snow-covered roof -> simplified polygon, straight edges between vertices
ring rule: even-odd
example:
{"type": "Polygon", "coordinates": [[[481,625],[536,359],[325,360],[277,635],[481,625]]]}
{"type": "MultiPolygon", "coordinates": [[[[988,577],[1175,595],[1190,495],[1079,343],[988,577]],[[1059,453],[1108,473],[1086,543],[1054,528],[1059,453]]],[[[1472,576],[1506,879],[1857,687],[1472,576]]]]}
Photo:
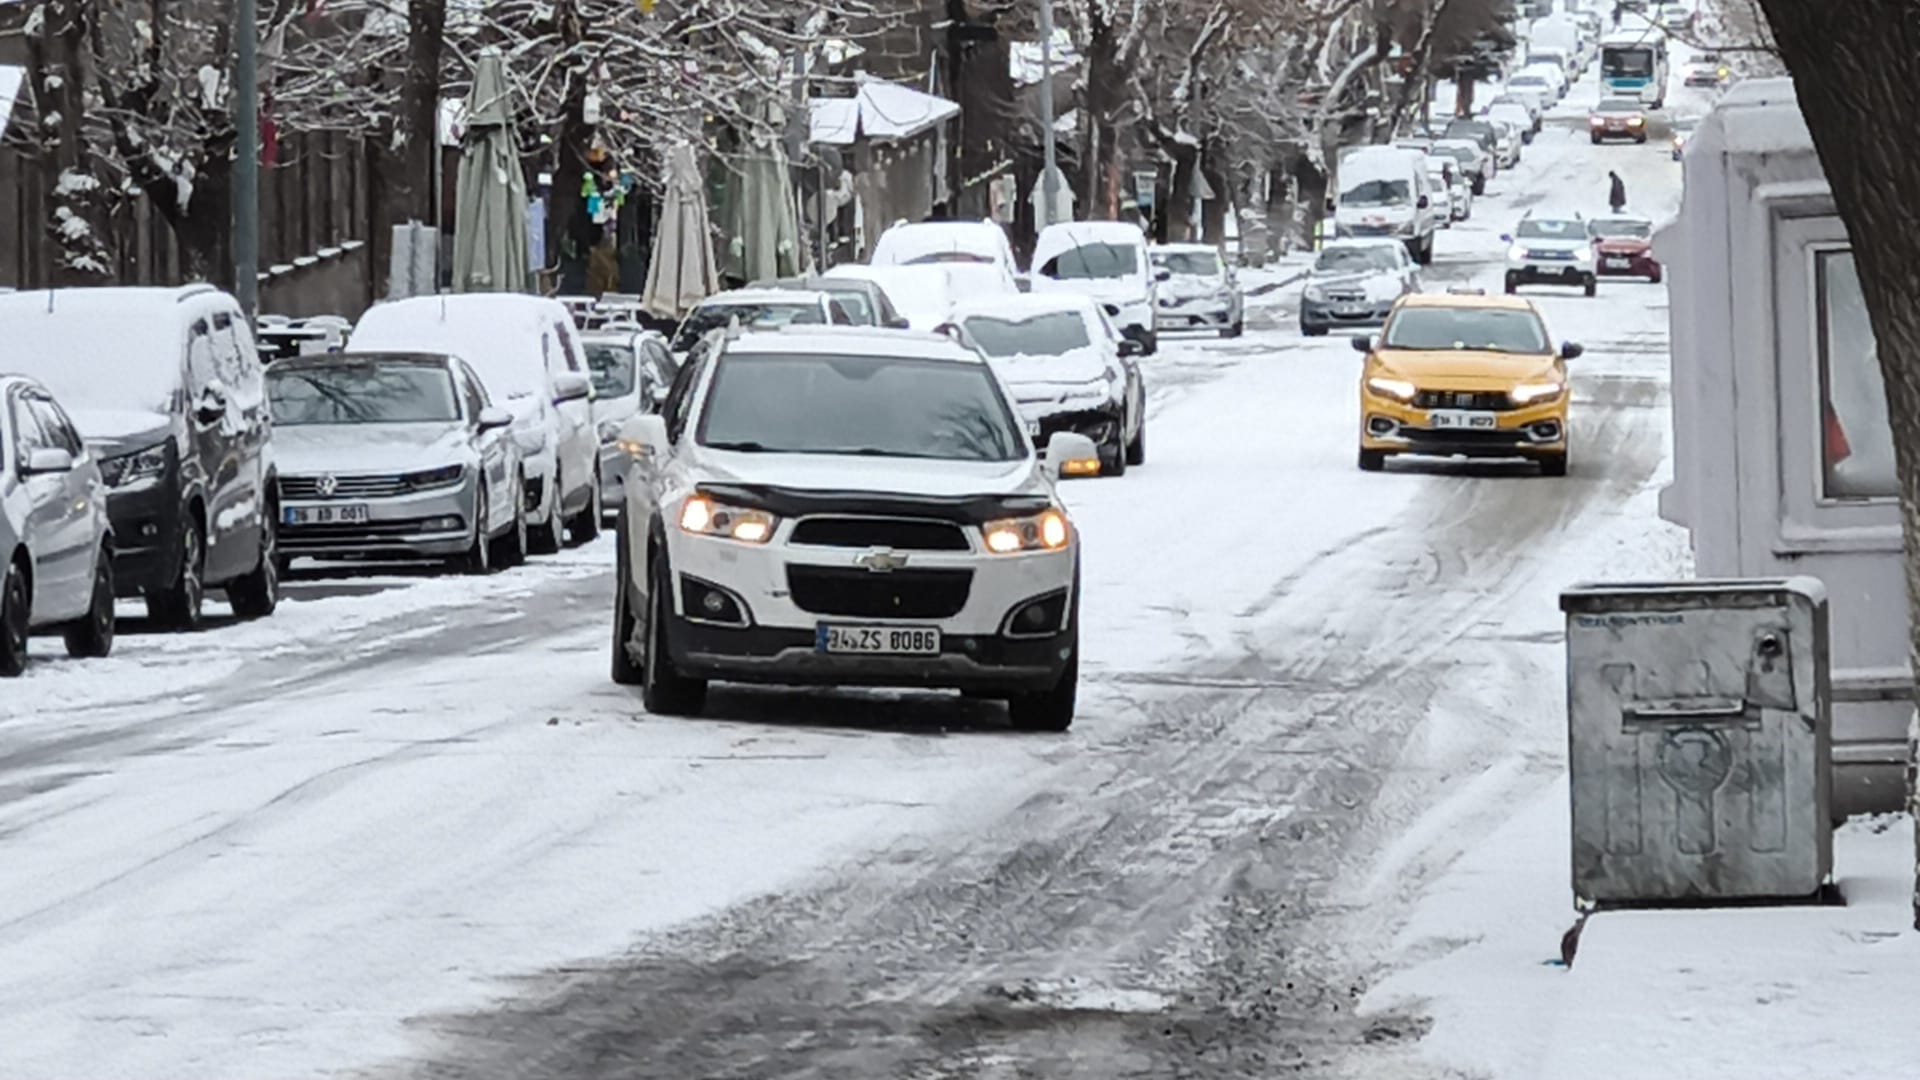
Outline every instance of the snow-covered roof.
{"type": "Polygon", "coordinates": [[[8,126],[10,114],[24,84],[25,69],[17,66],[0,65],[0,131],[4,131],[8,126]]]}
{"type": "Polygon", "coordinates": [[[862,81],[856,96],[848,98],[815,98],[810,101],[810,140],[816,144],[849,145],[861,138],[880,139],[905,139],[924,132],[957,114],[960,107],[954,102],[901,85],[874,79],[862,81]]]}
{"type": "Polygon", "coordinates": [[[928,331],[905,331],[896,329],[833,325],[790,325],[778,327],[744,327],[742,335],[728,346],[728,354],[763,352],[781,354],[813,354],[941,360],[977,365],[987,363],[983,357],[944,334],[928,331]]]}
{"type": "Polygon", "coordinates": [[[757,306],[806,307],[824,302],[824,295],[820,292],[801,289],[761,288],[743,288],[713,295],[700,303],[701,308],[720,308],[749,305],[757,306]]]}

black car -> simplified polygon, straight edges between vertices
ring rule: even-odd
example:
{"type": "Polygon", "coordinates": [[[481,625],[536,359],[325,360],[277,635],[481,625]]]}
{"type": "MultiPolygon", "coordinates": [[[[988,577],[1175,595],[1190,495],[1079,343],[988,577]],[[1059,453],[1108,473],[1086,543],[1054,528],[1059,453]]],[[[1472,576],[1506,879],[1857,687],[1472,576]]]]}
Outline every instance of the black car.
{"type": "Polygon", "coordinates": [[[1499,157],[1499,129],[1490,122],[1468,119],[1455,119],[1448,124],[1443,137],[1472,139],[1497,161],[1499,157]]]}
{"type": "Polygon", "coordinates": [[[261,365],[252,334],[234,298],[205,284],[180,288],[75,288],[0,296],[0,332],[9,341],[9,366],[39,379],[58,394],[99,463],[115,539],[114,580],[120,597],[142,597],[155,623],[189,631],[204,625],[203,602],[207,589],[224,589],[236,614],[246,619],[271,614],[278,600],[277,499],[270,444],[271,422],[261,365]]]}
{"type": "Polygon", "coordinates": [[[875,282],[852,278],[815,276],[786,278],[755,283],[748,288],[766,288],[825,293],[844,308],[855,324],[895,329],[909,329],[909,321],[898,313],[883,288],[875,282]]]}

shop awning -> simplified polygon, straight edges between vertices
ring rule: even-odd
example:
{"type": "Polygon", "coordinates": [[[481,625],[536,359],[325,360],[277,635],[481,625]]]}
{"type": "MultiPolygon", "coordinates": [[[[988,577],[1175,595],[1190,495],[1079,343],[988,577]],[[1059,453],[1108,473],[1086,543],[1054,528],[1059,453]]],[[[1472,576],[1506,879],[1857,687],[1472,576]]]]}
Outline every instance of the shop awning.
{"type": "Polygon", "coordinates": [[[818,98],[810,100],[810,137],[812,142],[833,145],[849,145],[862,138],[888,140],[905,139],[929,130],[959,113],[959,106],[952,101],[897,84],[870,79],[862,82],[856,96],[845,98],[818,98]]]}

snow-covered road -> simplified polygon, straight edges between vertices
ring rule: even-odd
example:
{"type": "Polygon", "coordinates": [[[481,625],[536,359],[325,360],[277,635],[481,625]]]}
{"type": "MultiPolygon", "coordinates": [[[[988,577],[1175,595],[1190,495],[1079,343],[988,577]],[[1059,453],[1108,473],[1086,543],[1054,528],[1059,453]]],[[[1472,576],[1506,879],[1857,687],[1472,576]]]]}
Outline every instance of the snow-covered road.
{"type": "MultiPolygon", "coordinates": [[[[1401,466],[1373,477],[1354,469],[1357,358],[1343,338],[1301,340],[1283,289],[1264,300],[1245,339],[1176,341],[1147,365],[1154,392],[1149,465],[1118,480],[1073,483],[1065,491],[1087,540],[1083,707],[1068,736],[1011,735],[999,710],[957,698],[717,689],[708,720],[653,719],[606,677],[611,541],[491,578],[381,579],[194,637],[130,635],[109,662],[40,661],[0,702],[0,1077],[293,1077],[359,1073],[453,1077],[1224,1076],[1365,1073],[1380,1048],[1419,1034],[1421,1017],[1354,1010],[1391,956],[1388,939],[1421,887],[1518,800],[1550,784],[1559,726],[1555,596],[1565,583],[1660,569],[1678,542],[1653,527],[1650,493],[1667,460],[1665,289],[1607,282],[1593,301],[1569,292],[1541,300],[1557,335],[1589,346],[1575,365],[1573,473],[1560,481],[1505,467],[1401,466]]],[[[1617,167],[1642,213],[1669,212],[1679,179],[1663,145],[1590,147],[1572,124],[1576,97],[1461,226],[1443,234],[1429,283],[1498,286],[1499,235],[1532,204],[1592,211],[1617,167]]]]}

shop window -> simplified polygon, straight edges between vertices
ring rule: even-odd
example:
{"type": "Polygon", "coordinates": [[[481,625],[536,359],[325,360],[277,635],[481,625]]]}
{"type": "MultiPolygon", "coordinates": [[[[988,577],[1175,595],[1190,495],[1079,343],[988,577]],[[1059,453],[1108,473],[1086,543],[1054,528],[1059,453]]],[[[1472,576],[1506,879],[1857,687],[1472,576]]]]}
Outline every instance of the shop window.
{"type": "Polygon", "coordinates": [[[1822,494],[1828,500],[1860,500],[1898,497],[1898,488],[1892,439],[1884,387],[1873,336],[1852,252],[1832,249],[1817,254],[1816,283],[1821,402],[1822,494]]]}

